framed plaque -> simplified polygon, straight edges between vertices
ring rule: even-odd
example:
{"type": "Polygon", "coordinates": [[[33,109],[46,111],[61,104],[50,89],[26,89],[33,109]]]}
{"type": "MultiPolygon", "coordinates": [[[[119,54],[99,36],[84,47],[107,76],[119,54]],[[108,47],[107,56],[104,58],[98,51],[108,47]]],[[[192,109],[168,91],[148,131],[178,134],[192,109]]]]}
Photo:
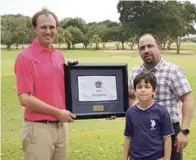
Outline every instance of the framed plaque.
{"type": "Polygon", "coordinates": [[[127,64],[97,64],[91,63],[89,64],[79,64],[71,66],[64,65],[64,69],[65,75],[64,73],[65,85],[65,92],[66,108],[70,111],[76,115],[76,119],[83,119],[104,118],[112,116],[124,117],[126,111],[128,107],[128,85],[127,64]]]}

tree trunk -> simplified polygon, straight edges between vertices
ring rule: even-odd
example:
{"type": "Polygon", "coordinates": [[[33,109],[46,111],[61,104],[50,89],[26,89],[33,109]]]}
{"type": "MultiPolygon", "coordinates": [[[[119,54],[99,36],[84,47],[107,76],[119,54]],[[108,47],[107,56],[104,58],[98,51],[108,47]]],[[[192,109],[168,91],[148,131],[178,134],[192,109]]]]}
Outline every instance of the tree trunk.
{"type": "Polygon", "coordinates": [[[124,45],[124,41],[120,42],[122,43],[122,50],[124,50],[125,49],[124,45]]]}
{"type": "Polygon", "coordinates": [[[117,48],[118,51],[120,48],[120,42],[116,41],[115,44],[115,45],[117,48]]]}
{"type": "Polygon", "coordinates": [[[11,50],[11,44],[7,44],[7,49],[10,50],[11,50]]]}
{"type": "Polygon", "coordinates": [[[18,50],[19,44],[17,42],[15,45],[15,49],[18,50]]]}
{"type": "Polygon", "coordinates": [[[166,42],[163,42],[162,44],[162,48],[164,51],[166,44],[166,42]]]}
{"type": "Polygon", "coordinates": [[[24,49],[24,40],[22,43],[22,49],[24,49]]]}
{"type": "Polygon", "coordinates": [[[133,50],[133,45],[134,47],[135,42],[129,42],[125,43],[129,46],[130,46],[131,50],[133,50]]]}
{"type": "Polygon", "coordinates": [[[178,37],[176,41],[177,54],[180,54],[180,50],[181,42],[181,37],[178,37]]]}
{"type": "Polygon", "coordinates": [[[131,50],[133,50],[133,47],[135,43],[133,42],[130,47],[131,47],[131,50]]]}
{"type": "Polygon", "coordinates": [[[99,48],[99,43],[96,43],[96,50],[100,49],[99,48]]]}
{"type": "Polygon", "coordinates": [[[106,42],[102,43],[104,49],[105,47],[105,43],[106,42]]]}
{"type": "Polygon", "coordinates": [[[87,49],[88,43],[84,42],[83,44],[83,48],[87,49]]]}
{"type": "Polygon", "coordinates": [[[67,43],[67,49],[70,50],[71,48],[71,44],[69,43],[67,43]]]}
{"type": "Polygon", "coordinates": [[[171,46],[172,42],[170,40],[168,43],[167,49],[170,50],[171,48],[171,46]]]}
{"type": "Polygon", "coordinates": [[[180,54],[180,47],[181,46],[177,45],[177,54],[180,54]]]}
{"type": "Polygon", "coordinates": [[[75,44],[72,44],[72,49],[75,49],[75,44]]]}

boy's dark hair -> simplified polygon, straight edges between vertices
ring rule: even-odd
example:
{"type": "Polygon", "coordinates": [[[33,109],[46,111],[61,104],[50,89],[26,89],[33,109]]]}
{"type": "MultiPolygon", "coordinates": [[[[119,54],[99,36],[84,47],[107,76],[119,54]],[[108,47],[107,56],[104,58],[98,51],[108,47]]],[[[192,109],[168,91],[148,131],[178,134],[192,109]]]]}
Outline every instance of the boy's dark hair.
{"type": "Polygon", "coordinates": [[[54,18],[56,22],[56,26],[58,26],[58,19],[56,15],[57,14],[55,14],[51,11],[46,8],[43,8],[42,10],[35,13],[32,18],[32,23],[33,27],[36,27],[37,25],[37,18],[41,15],[47,15],[51,14],[54,18]]]}
{"type": "Polygon", "coordinates": [[[135,77],[135,78],[133,82],[134,88],[136,91],[136,85],[142,81],[143,79],[145,82],[146,83],[150,83],[154,91],[156,89],[157,85],[157,81],[155,76],[151,73],[141,73],[139,74],[135,77]]]}

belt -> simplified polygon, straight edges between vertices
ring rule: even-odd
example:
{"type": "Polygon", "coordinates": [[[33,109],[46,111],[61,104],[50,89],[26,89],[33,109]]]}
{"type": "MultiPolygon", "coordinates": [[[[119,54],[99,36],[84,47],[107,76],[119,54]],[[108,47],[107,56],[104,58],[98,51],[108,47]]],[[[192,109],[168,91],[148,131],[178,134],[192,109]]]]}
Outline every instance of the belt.
{"type": "Polygon", "coordinates": [[[61,121],[57,121],[43,120],[36,120],[32,121],[34,120],[29,120],[25,119],[25,121],[35,122],[42,123],[59,123],[61,121]]]}

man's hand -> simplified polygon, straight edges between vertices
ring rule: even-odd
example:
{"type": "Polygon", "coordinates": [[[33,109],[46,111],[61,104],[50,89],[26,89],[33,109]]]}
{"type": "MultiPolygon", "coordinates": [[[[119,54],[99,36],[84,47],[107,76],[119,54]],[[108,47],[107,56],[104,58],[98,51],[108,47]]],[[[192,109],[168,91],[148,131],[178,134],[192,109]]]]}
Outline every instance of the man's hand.
{"type": "Polygon", "coordinates": [[[176,139],[176,143],[175,144],[177,147],[177,152],[182,152],[185,147],[187,146],[188,142],[188,136],[187,136],[180,132],[177,136],[176,139]]]}
{"type": "Polygon", "coordinates": [[[116,116],[110,116],[112,117],[107,117],[106,120],[112,120],[116,119],[116,116]]]}
{"type": "Polygon", "coordinates": [[[72,66],[78,64],[80,62],[76,61],[68,61],[68,66],[72,66]]]}
{"type": "Polygon", "coordinates": [[[75,115],[69,111],[65,110],[58,110],[60,111],[56,114],[56,118],[57,117],[59,121],[64,122],[73,122],[74,120],[73,119],[77,116],[75,115]]]}

